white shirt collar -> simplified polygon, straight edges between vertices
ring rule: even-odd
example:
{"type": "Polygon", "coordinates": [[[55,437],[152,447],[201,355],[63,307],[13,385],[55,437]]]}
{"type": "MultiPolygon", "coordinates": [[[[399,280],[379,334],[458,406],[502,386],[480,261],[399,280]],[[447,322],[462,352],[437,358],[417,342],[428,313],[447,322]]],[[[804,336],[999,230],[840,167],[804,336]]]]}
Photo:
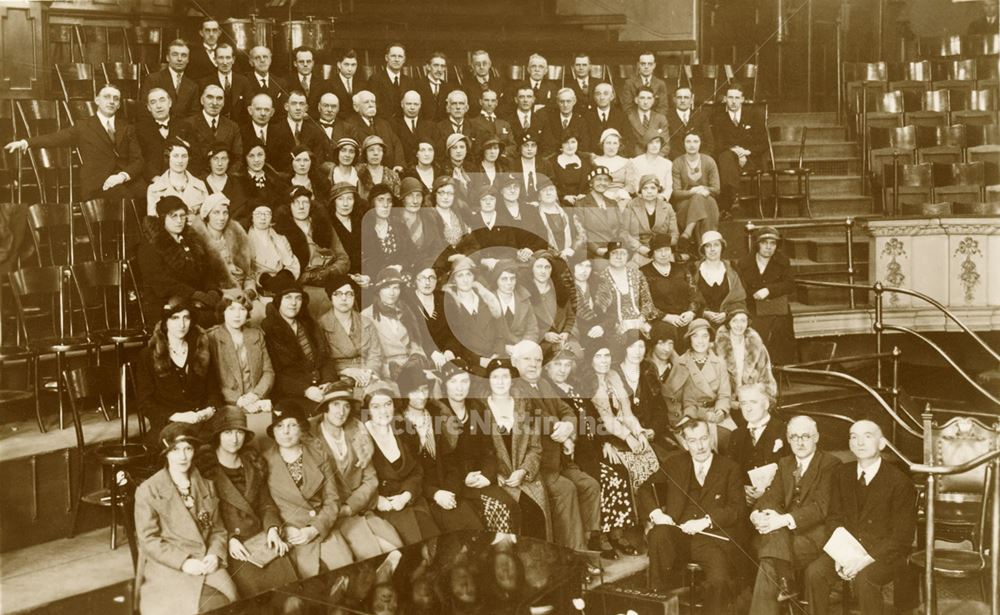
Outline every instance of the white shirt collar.
{"type": "Polygon", "coordinates": [[[391,80],[395,78],[399,78],[401,76],[400,72],[395,72],[387,66],[386,69],[387,74],[390,79],[391,80]]]}
{"type": "Polygon", "coordinates": [[[515,303],[516,305],[516,296],[513,294],[508,297],[504,297],[501,293],[496,293],[501,307],[501,312],[505,312],[506,309],[509,308],[512,314],[516,314],[515,303]]]}
{"type": "Polygon", "coordinates": [[[770,422],[771,418],[770,414],[767,414],[763,420],[755,425],[748,425],[748,429],[754,428],[758,428],[762,430],[766,427],[769,422],[770,422]]]}
{"type": "Polygon", "coordinates": [[[292,117],[287,117],[286,120],[293,134],[297,127],[301,130],[301,121],[297,121],[291,118],[292,117]]]}
{"type": "Polygon", "coordinates": [[[701,469],[706,477],[711,467],[714,458],[714,454],[711,454],[708,459],[700,463],[692,459],[696,477],[701,469]]]}
{"type": "Polygon", "coordinates": [[[170,72],[171,76],[172,79],[176,81],[177,80],[181,79],[183,77],[183,73],[179,73],[170,67],[168,67],[168,71],[170,72]]]}
{"type": "Polygon", "coordinates": [[[224,73],[221,71],[217,71],[219,79],[219,84],[225,83],[227,76],[231,84],[232,78],[233,74],[231,70],[229,73],[224,73]]]}
{"type": "Polygon", "coordinates": [[[807,457],[803,459],[796,457],[795,458],[797,466],[801,469],[801,475],[803,476],[807,471],[809,466],[815,455],[815,451],[807,457]]]}
{"type": "Polygon", "coordinates": [[[96,115],[102,124],[107,130],[109,126],[114,127],[114,116],[106,117],[102,114],[98,112],[96,115]]]}
{"type": "MultiPolygon", "coordinates": [[[[529,172],[534,172],[536,167],[534,158],[528,159],[521,158],[522,172],[526,175],[529,172]]],[[[525,176],[525,182],[527,182],[527,177],[525,176]]]]}
{"type": "Polygon", "coordinates": [[[873,464],[868,468],[862,471],[860,464],[856,464],[857,478],[861,479],[862,473],[864,473],[866,485],[870,485],[872,481],[880,469],[882,460],[880,455],[873,464]]]}
{"type": "Polygon", "coordinates": [[[203,109],[202,113],[207,125],[211,126],[213,120],[214,120],[218,123],[219,116],[213,117],[209,115],[203,109]]]}

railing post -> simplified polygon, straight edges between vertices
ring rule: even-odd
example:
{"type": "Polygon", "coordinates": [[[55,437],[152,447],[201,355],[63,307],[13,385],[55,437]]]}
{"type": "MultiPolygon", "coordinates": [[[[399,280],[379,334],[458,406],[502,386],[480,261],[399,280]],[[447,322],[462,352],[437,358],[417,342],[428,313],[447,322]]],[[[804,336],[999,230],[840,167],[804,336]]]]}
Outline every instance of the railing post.
{"type": "MultiPolygon", "coordinates": [[[[873,327],[876,334],[876,353],[881,355],[883,347],[883,287],[880,281],[876,281],[873,288],[876,295],[875,320],[873,327]]],[[[882,362],[880,357],[876,361],[876,386],[882,388],[882,362]]]]}
{"type": "Polygon", "coordinates": [[[991,549],[991,581],[991,615],[1000,615],[1000,459],[993,460],[992,510],[991,549]]]}
{"type": "MultiPolygon", "coordinates": [[[[899,409],[899,358],[902,351],[895,345],[892,350],[892,379],[891,398],[893,411],[898,415],[900,414],[899,409]]],[[[892,430],[892,437],[893,443],[896,443],[897,431],[897,425],[893,421],[892,430]]]]}
{"type": "Polygon", "coordinates": [[[926,499],[925,522],[925,576],[924,583],[925,615],[936,615],[937,611],[936,597],[934,586],[934,522],[937,476],[929,472],[926,479],[926,486],[925,495],[926,499]]]}
{"type": "MultiPolygon", "coordinates": [[[[845,233],[847,244],[847,265],[848,283],[853,285],[855,282],[855,275],[853,249],[853,228],[854,220],[851,216],[845,219],[845,233]]],[[[849,290],[849,307],[853,310],[856,306],[855,289],[849,290]]]]}
{"type": "Polygon", "coordinates": [[[921,416],[922,427],[923,431],[923,463],[929,465],[933,465],[934,461],[934,456],[933,443],[931,437],[933,426],[933,418],[932,409],[930,403],[926,403],[924,411],[921,416]]]}
{"type": "Polygon", "coordinates": [[[747,221],[745,225],[745,229],[747,245],[748,254],[753,255],[755,252],[753,238],[753,231],[757,228],[752,221],[747,221]]]}

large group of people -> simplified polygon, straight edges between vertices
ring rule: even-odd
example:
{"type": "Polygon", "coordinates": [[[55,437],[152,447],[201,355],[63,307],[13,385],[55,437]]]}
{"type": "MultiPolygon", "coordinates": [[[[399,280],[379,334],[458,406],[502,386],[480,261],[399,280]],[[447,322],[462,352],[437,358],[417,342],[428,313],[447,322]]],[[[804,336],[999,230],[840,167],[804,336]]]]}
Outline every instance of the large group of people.
{"type": "Polygon", "coordinates": [[[218,22],[208,19],[197,44],[170,42],[164,69],[145,80],[134,125],[118,114],[122,92],[111,84],[98,88],[96,116],[62,131],[8,144],[8,149],[76,145],[83,155],[82,196],[145,199],[146,229],[137,251],[143,310],[155,327],[135,366],[138,401],[165,466],[135,493],[142,613],[192,613],[455,530],[476,529],[532,536],[609,559],[649,551],[652,586],[665,589],[679,582],[682,561],[700,561],[706,570],[708,612],[719,613],[744,577],[740,557],[761,558],[752,612],[776,612],[781,585],[804,567],[811,610],[823,614],[829,586],[839,576],[867,581],[861,597],[866,610],[902,555],[913,496],[892,466],[878,463],[878,426],[859,422],[850,439],[868,488],[817,448],[815,423],[804,417],[783,426],[768,410],[778,390],[771,365],[795,360],[791,267],[773,227],[758,231],[753,252],[732,263],[718,224],[734,214],[741,171],[759,167],[766,144],[763,122],[745,107],[741,85],[729,84],[724,111],[710,118],[684,86],[669,94],[650,53],[639,56],[636,76],[617,87],[591,77],[588,54],[578,54],[565,88],[545,82],[546,58],[531,55],[528,80],[508,84],[493,73],[488,52],[472,53],[472,72],[461,86],[449,81],[445,54],[432,54],[425,78],[405,76],[406,49],[393,44],[370,80],[361,79],[355,53],[344,51],[329,82],[314,72],[315,52],[296,48],[291,76],[272,74],[270,49],[253,48],[250,73],[235,72],[233,46],[218,41],[218,22]],[[830,523],[855,530],[878,564],[862,570],[835,569],[818,550],[830,523]],[[753,486],[747,471],[778,461],[778,476],[767,491],[753,486]],[[874,506],[854,505],[861,490],[874,506]]]}

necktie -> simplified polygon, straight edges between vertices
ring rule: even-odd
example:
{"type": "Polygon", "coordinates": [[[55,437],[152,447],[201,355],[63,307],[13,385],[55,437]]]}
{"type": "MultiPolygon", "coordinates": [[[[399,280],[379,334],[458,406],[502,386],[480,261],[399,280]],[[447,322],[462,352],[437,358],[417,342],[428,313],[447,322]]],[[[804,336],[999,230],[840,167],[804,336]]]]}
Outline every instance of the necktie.
{"type": "Polygon", "coordinates": [[[263,145],[266,145],[266,132],[265,128],[261,127],[258,130],[258,135],[260,140],[263,145]]]}
{"type": "Polygon", "coordinates": [[[223,76],[222,81],[222,86],[225,92],[228,92],[230,88],[231,83],[230,80],[230,76],[227,74],[223,76]]]}
{"type": "Polygon", "coordinates": [[[173,85],[175,92],[178,92],[180,88],[180,84],[182,79],[182,74],[174,74],[173,85]]]}
{"type": "Polygon", "coordinates": [[[586,81],[580,81],[579,84],[580,89],[583,93],[588,91],[588,86],[586,81]]]}
{"type": "Polygon", "coordinates": [[[704,486],[704,484],[707,472],[704,464],[700,464],[696,470],[696,478],[700,486],[704,486]]]}
{"type": "Polygon", "coordinates": [[[607,117],[606,113],[600,113],[600,120],[603,126],[607,124],[607,117]]]}
{"type": "Polygon", "coordinates": [[[540,88],[540,84],[538,83],[533,83],[532,88],[536,94],[538,93],[540,88]]]}
{"type": "Polygon", "coordinates": [[[532,192],[534,192],[536,187],[535,180],[534,172],[529,171],[527,176],[528,180],[528,189],[532,192]]]}
{"type": "Polygon", "coordinates": [[[798,486],[804,473],[801,462],[797,460],[796,465],[796,469],[793,474],[794,480],[794,485],[798,486]]]}
{"type": "Polygon", "coordinates": [[[738,116],[734,113],[735,114],[731,114],[731,118],[732,122],[736,125],[739,125],[739,121],[738,116]]]}
{"type": "Polygon", "coordinates": [[[352,80],[353,79],[349,78],[346,80],[347,92],[348,94],[352,94],[353,92],[352,84],[352,80]]]}
{"type": "Polygon", "coordinates": [[[308,98],[309,90],[309,78],[307,77],[303,77],[301,81],[302,87],[303,87],[303,91],[306,95],[308,98]]]}
{"type": "Polygon", "coordinates": [[[648,128],[649,124],[649,118],[648,114],[643,114],[642,120],[642,124],[644,128],[648,128]]]}
{"type": "Polygon", "coordinates": [[[410,120],[410,124],[411,132],[415,132],[416,128],[416,119],[411,118],[410,120]]]}
{"type": "Polygon", "coordinates": [[[398,75],[397,75],[393,77],[393,85],[396,87],[400,86],[399,85],[399,79],[398,75]]]}
{"type": "Polygon", "coordinates": [[[262,78],[260,81],[261,87],[263,89],[267,89],[268,85],[267,84],[267,80],[266,78],[262,78]]]}
{"type": "Polygon", "coordinates": [[[109,119],[105,126],[110,139],[114,142],[115,140],[116,131],[113,122],[113,120],[109,119]]]}
{"type": "Polygon", "coordinates": [[[162,137],[166,138],[169,133],[169,125],[166,123],[158,123],[158,129],[162,137]]]}
{"type": "Polygon", "coordinates": [[[564,129],[568,128],[569,120],[569,119],[565,118],[562,118],[562,128],[564,129]]]}
{"type": "Polygon", "coordinates": [[[217,122],[218,122],[217,118],[213,118],[211,121],[211,128],[213,135],[215,135],[217,131],[217,122]]]}
{"type": "Polygon", "coordinates": [[[645,87],[649,87],[650,85],[650,80],[647,78],[643,80],[643,84],[645,87]]]}
{"type": "Polygon", "coordinates": [[[460,124],[454,124],[453,122],[453,132],[456,134],[462,134],[462,125],[460,124]]]}
{"type": "Polygon", "coordinates": [[[866,473],[862,470],[858,478],[858,487],[859,489],[863,489],[868,486],[867,485],[865,478],[866,473]]]}
{"type": "Polygon", "coordinates": [[[530,114],[525,114],[522,119],[522,127],[526,130],[530,128],[531,123],[530,114]]]}
{"type": "Polygon", "coordinates": [[[689,121],[689,116],[687,112],[683,112],[681,116],[682,122],[686,125],[689,121]]]}
{"type": "Polygon", "coordinates": [[[293,136],[296,144],[299,144],[301,131],[301,123],[296,121],[293,136]]]}
{"type": "Polygon", "coordinates": [[[303,326],[299,325],[296,329],[296,337],[299,345],[307,362],[312,366],[314,359],[313,351],[303,326]]]}
{"type": "Polygon", "coordinates": [[[431,86],[432,90],[432,93],[435,98],[437,98],[439,90],[439,84],[435,82],[432,82],[431,86]]]}
{"type": "Polygon", "coordinates": [[[756,445],[762,432],[762,428],[758,426],[749,427],[749,429],[754,445],[756,445]]]}

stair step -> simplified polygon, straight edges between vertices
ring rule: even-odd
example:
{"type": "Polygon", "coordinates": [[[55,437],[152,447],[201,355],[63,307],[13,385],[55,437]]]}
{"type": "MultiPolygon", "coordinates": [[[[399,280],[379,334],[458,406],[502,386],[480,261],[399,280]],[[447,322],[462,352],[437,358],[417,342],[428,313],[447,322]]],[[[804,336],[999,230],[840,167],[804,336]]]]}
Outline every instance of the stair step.
{"type": "MultiPolygon", "coordinates": [[[[846,306],[849,302],[849,291],[845,289],[809,286],[799,286],[797,290],[797,298],[799,302],[807,306],[813,307],[830,306],[846,306]]],[[[865,292],[856,292],[856,299],[860,302],[865,292]]]]}
{"type": "Polygon", "coordinates": [[[768,119],[769,125],[782,126],[837,126],[841,125],[841,120],[837,118],[837,114],[833,112],[810,112],[802,113],[793,112],[789,113],[777,113],[769,114],[768,119]]]}
{"type": "MultiPolygon", "coordinates": [[[[857,155],[858,149],[856,142],[843,141],[837,142],[833,141],[827,142],[818,141],[814,142],[807,142],[805,148],[805,159],[844,157],[853,157],[857,155]]],[[[797,159],[801,145],[796,142],[773,142],[773,149],[775,156],[779,158],[797,159]]]]}
{"type": "Polygon", "coordinates": [[[849,216],[854,217],[864,216],[873,217],[873,200],[871,196],[857,195],[819,195],[811,198],[811,207],[814,217],[818,219],[849,216]]]}
{"type": "MultiPolygon", "coordinates": [[[[796,258],[791,259],[792,268],[797,276],[813,277],[827,281],[846,281],[847,260],[837,260],[825,262],[818,262],[808,258],[796,258]],[[839,279],[836,274],[841,275],[839,279]]],[[[855,256],[855,280],[867,279],[868,264],[866,255],[860,262],[856,251],[855,256]]]]}
{"type": "MultiPolygon", "coordinates": [[[[814,198],[818,195],[830,195],[861,194],[863,187],[862,178],[858,175],[815,175],[810,180],[810,187],[811,193],[814,198]]],[[[792,177],[779,176],[778,183],[779,194],[788,195],[797,193],[797,179],[792,177]]],[[[771,182],[765,182],[763,186],[765,194],[772,195],[773,191],[771,182]]]]}
{"type": "MultiPolygon", "coordinates": [[[[856,175],[861,173],[862,167],[862,161],[860,157],[854,155],[834,156],[811,156],[807,155],[803,162],[804,167],[811,169],[814,176],[827,175],[856,175]]],[[[775,165],[777,169],[798,168],[798,158],[796,149],[794,157],[788,156],[776,156],[775,165]]]]}
{"type": "MultiPolygon", "coordinates": [[[[846,269],[847,251],[847,245],[843,237],[817,237],[813,238],[793,238],[788,240],[789,251],[795,258],[808,259],[817,263],[844,263],[846,269]]],[[[854,238],[853,245],[855,263],[868,260],[868,240],[854,238]]]]}

